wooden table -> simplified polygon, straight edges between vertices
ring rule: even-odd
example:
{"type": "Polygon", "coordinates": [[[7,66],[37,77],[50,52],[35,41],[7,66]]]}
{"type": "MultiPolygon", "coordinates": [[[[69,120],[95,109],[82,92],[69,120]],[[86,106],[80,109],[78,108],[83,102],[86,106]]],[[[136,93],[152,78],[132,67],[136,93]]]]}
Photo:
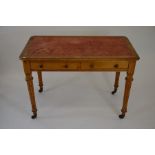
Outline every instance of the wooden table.
{"type": "Polygon", "coordinates": [[[37,110],[34,91],[32,72],[35,71],[38,73],[39,87],[40,87],[39,92],[42,92],[43,90],[42,72],[45,71],[91,71],[89,72],[96,71],[105,71],[116,72],[114,88],[111,94],[115,94],[118,88],[120,72],[124,71],[127,73],[124,93],[123,104],[119,118],[124,118],[127,111],[128,100],[131,86],[133,80],[133,76],[135,68],[136,62],[139,58],[139,57],[135,50],[127,38],[123,36],[32,36],[29,40],[20,56],[23,63],[27,84],[29,94],[33,113],[32,117],[33,119],[37,117],[37,110]]]}

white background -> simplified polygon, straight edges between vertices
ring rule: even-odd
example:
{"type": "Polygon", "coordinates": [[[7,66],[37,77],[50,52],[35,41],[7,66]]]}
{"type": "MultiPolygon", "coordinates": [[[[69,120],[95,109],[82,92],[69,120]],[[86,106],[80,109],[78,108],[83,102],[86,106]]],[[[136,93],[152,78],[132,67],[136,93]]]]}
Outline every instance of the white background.
{"type": "MultiPolygon", "coordinates": [[[[87,0],[43,0],[45,1],[37,0],[24,1],[16,0],[12,1],[8,0],[0,0],[0,25],[4,26],[9,25],[33,25],[66,26],[97,26],[110,26],[108,25],[117,26],[139,26],[148,25],[154,26],[155,24],[154,16],[155,12],[154,7],[154,0],[132,0],[128,1],[120,0],[91,0],[93,1],[87,0]]],[[[1,139],[0,143],[1,149],[1,154],[26,154],[30,153],[37,154],[86,154],[149,154],[154,154],[154,139],[155,137],[154,130],[47,130],[1,130],[0,135],[1,139]]],[[[144,46],[137,52],[140,54],[141,58],[137,67],[136,72],[140,71],[139,67],[142,65],[141,71],[146,75],[139,78],[148,79],[145,83],[145,87],[147,96],[151,93],[151,97],[153,93],[147,87],[154,87],[154,75],[153,70],[149,69],[145,66],[154,66],[154,60],[153,53],[154,43],[149,44],[149,40],[145,32],[141,37],[145,39],[144,46]],[[143,65],[141,60],[143,59],[141,53],[143,48],[146,49],[143,53],[147,57],[147,61],[143,61],[143,65]],[[150,48],[151,53],[147,54],[148,45],[150,48]]],[[[26,37],[24,42],[22,39],[21,47],[15,47],[20,50],[26,41],[26,37]]],[[[109,80],[111,76],[111,85],[113,81],[113,75],[107,75],[109,80]]],[[[149,36],[154,36],[154,32],[150,31],[149,36]]],[[[132,42],[137,50],[137,46],[132,38],[132,42]]],[[[2,58],[0,58],[1,69],[5,67],[2,66],[2,58]]],[[[16,49],[16,54],[12,57],[17,58],[18,53],[16,49]]],[[[142,84],[140,89],[144,92],[144,88],[142,84]]],[[[134,87],[137,86],[137,81],[134,81],[134,87]]],[[[21,77],[21,82],[23,85],[23,77],[21,77]]],[[[142,108],[147,110],[147,105],[142,108]]],[[[150,120],[154,120],[153,114],[150,120]]],[[[10,117],[6,120],[11,122],[10,117]]],[[[18,62],[12,66],[17,66],[18,62]]],[[[1,87],[0,92],[5,87],[1,87]]],[[[149,101],[148,96],[145,100],[149,101]]],[[[22,71],[22,69],[18,66],[20,71],[22,71]]],[[[22,86],[22,90],[26,86],[22,86]]],[[[1,53],[5,51],[0,50],[1,53]]],[[[27,107],[23,102],[21,108],[24,104],[27,107]]],[[[142,45],[139,42],[138,45],[142,45]]],[[[8,47],[8,44],[4,45],[8,47]]],[[[143,113],[140,110],[139,113],[143,113]]],[[[141,122],[145,119],[144,117],[141,122]]],[[[1,83],[6,84],[1,81],[1,83]]],[[[8,48],[9,50],[10,44],[8,48]]],[[[16,83],[13,88],[15,87],[16,83]]]]}

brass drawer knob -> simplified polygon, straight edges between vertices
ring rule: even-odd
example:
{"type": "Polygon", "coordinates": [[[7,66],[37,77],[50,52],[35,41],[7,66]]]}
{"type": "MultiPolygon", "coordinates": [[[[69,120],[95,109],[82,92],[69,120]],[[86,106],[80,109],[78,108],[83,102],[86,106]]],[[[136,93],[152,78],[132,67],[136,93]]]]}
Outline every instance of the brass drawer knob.
{"type": "Polygon", "coordinates": [[[39,64],[39,68],[43,68],[43,64],[39,64]]]}
{"type": "Polygon", "coordinates": [[[114,68],[118,68],[119,66],[120,65],[116,64],[115,63],[114,68]]]}
{"type": "Polygon", "coordinates": [[[90,64],[90,68],[94,68],[94,64],[90,64]]]}
{"type": "Polygon", "coordinates": [[[64,68],[68,68],[68,65],[66,64],[65,63],[64,68]]]}

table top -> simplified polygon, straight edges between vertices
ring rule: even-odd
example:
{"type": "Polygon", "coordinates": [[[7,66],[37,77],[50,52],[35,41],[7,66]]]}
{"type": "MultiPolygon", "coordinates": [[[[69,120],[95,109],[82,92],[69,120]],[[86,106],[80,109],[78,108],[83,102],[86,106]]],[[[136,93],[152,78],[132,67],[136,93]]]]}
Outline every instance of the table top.
{"type": "Polygon", "coordinates": [[[58,59],[56,58],[63,59],[76,59],[80,58],[81,59],[83,58],[88,59],[93,58],[110,59],[114,58],[115,59],[139,59],[139,57],[129,40],[126,37],[122,36],[32,36],[29,40],[20,56],[20,59],[24,60],[25,59],[37,59],[58,59]]]}

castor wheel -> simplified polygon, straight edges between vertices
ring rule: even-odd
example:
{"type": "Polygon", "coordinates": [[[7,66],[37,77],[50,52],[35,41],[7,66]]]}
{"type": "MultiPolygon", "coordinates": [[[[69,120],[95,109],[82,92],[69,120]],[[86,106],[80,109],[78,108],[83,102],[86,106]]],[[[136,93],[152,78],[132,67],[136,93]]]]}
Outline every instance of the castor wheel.
{"type": "Polygon", "coordinates": [[[33,119],[36,119],[37,117],[37,113],[32,113],[34,114],[30,117],[33,119]]]}
{"type": "Polygon", "coordinates": [[[119,117],[121,119],[123,119],[125,116],[125,114],[120,114],[119,117]]]}
{"type": "Polygon", "coordinates": [[[43,93],[43,88],[41,88],[37,91],[41,93],[42,91],[43,93]]]}
{"type": "Polygon", "coordinates": [[[117,92],[117,89],[113,89],[115,90],[110,93],[113,95],[117,92]]]}

